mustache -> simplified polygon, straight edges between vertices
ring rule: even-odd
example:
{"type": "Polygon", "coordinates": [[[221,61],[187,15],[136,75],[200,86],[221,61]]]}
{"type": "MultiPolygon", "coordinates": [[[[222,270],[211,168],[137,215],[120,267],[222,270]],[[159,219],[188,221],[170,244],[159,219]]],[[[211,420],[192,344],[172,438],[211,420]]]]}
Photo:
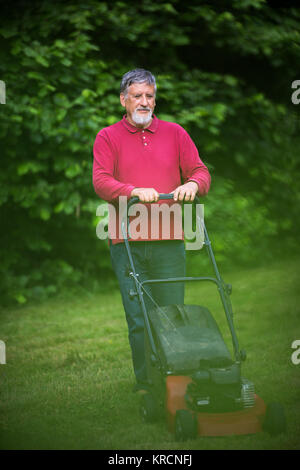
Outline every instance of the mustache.
{"type": "Polygon", "coordinates": [[[152,110],[148,108],[137,108],[136,111],[146,111],[150,112],[152,110]]]}

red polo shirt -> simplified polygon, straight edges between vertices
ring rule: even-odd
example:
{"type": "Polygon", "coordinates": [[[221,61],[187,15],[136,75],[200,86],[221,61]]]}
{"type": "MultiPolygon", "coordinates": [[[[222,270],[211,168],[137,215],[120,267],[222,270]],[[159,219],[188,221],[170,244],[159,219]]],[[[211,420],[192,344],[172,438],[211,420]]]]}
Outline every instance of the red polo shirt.
{"type": "MultiPolygon", "coordinates": [[[[135,187],[153,188],[160,193],[170,193],[184,182],[193,181],[199,185],[199,195],[206,195],[210,186],[210,176],[207,168],[200,159],[196,146],[186,131],[178,124],[161,120],[154,116],[150,126],[144,130],[130,124],[124,115],[123,120],[103,129],[98,133],[94,144],[93,181],[95,191],[100,198],[106,201],[116,203],[120,195],[129,198],[132,191],[135,187]]],[[[117,233],[112,239],[112,243],[117,243],[123,241],[117,228],[117,233]]],[[[151,240],[151,231],[149,227],[149,237],[143,236],[143,240],[151,240]]],[[[111,225],[114,221],[110,217],[109,232],[113,233],[111,225]]],[[[169,239],[174,238],[173,228],[169,239]]],[[[163,238],[160,230],[159,240],[163,238]]],[[[165,203],[168,201],[161,201],[158,203],[165,203]]]]}

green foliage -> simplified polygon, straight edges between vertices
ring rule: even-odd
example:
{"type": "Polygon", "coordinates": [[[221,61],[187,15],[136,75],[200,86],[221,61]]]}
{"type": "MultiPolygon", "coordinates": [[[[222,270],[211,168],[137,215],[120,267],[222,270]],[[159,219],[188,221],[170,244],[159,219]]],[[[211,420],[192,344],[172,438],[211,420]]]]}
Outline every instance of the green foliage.
{"type": "Polygon", "coordinates": [[[297,146],[299,142],[299,120],[290,102],[290,84],[296,75],[299,53],[299,11],[291,9],[281,12],[271,8],[262,0],[195,2],[141,0],[137,3],[88,0],[84,2],[74,0],[67,3],[39,1],[25,7],[17,2],[6,8],[0,26],[0,34],[3,45],[0,55],[0,79],[6,82],[6,105],[1,105],[0,122],[1,155],[0,168],[0,213],[4,229],[1,234],[1,297],[23,303],[29,298],[50,295],[69,283],[88,283],[90,278],[101,278],[109,265],[107,245],[95,237],[95,213],[99,201],[92,187],[92,147],[97,131],[119,120],[122,114],[118,94],[121,75],[129,69],[138,66],[149,68],[156,74],[158,83],[157,114],[160,118],[178,122],[190,132],[212,173],[213,181],[212,191],[206,202],[206,215],[215,234],[217,254],[224,260],[229,259],[238,251],[240,261],[247,263],[256,249],[258,256],[272,240],[283,236],[286,244],[290,249],[296,246],[294,233],[299,229],[297,206],[300,197],[297,146]]]}

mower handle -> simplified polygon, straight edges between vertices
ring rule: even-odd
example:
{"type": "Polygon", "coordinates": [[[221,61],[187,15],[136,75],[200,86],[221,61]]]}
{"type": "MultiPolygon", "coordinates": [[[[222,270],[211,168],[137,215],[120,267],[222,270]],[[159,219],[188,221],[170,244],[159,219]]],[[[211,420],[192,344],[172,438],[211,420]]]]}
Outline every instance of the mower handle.
{"type": "MultiPolygon", "coordinates": [[[[172,193],[160,193],[159,195],[159,199],[157,200],[169,200],[174,198],[174,194],[172,193]]],[[[141,202],[138,196],[134,196],[128,201],[127,205],[127,209],[133,205],[139,202],[141,202]]],[[[190,202],[199,202],[199,196],[196,195],[194,199],[195,200],[190,202]]],[[[187,202],[189,202],[188,200],[187,202]]]]}
{"type": "MultiPolygon", "coordinates": [[[[205,243],[216,275],[216,279],[212,278],[174,278],[150,280],[143,281],[142,284],[154,282],[180,282],[188,280],[206,280],[215,282],[217,284],[219,292],[224,309],[231,334],[236,361],[245,360],[245,351],[239,351],[239,345],[233,323],[233,317],[231,304],[228,297],[230,294],[227,289],[230,285],[225,285],[220,275],[205,225],[204,226],[205,243]]],[[[127,236],[126,234],[124,241],[126,246],[133,277],[136,284],[137,294],[140,298],[144,314],[146,328],[148,332],[153,354],[156,356],[156,348],[151,331],[151,329],[148,318],[145,305],[142,297],[141,284],[138,284],[135,271],[134,264],[131,253],[127,236]]],[[[127,204],[127,214],[130,206],[142,201],[140,201],[138,196],[131,197],[127,204]]],[[[174,195],[171,193],[163,194],[159,194],[159,199],[173,199],[174,195]]],[[[200,197],[196,195],[192,203],[200,203],[200,197]]],[[[127,224],[129,219],[128,214],[127,216],[127,224]]],[[[124,218],[122,222],[122,228],[124,223],[124,218]]]]}

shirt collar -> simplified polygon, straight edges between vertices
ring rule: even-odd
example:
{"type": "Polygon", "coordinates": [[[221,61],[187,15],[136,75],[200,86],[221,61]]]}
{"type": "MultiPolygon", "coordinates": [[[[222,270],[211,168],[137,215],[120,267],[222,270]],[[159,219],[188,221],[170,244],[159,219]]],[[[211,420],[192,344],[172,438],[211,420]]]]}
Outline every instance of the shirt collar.
{"type": "MultiPolygon", "coordinates": [[[[130,122],[126,119],[126,115],[124,115],[122,121],[121,120],[122,123],[129,132],[134,133],[135,133],[142,130],[142,129],[138,128],[135,126],[129,123],[130,122]]],[[[158,126],[158,119],[153,113],[153,118],[150,126],[144,129],[143,130],[153,133],[155,132],[158,126]]]]}

